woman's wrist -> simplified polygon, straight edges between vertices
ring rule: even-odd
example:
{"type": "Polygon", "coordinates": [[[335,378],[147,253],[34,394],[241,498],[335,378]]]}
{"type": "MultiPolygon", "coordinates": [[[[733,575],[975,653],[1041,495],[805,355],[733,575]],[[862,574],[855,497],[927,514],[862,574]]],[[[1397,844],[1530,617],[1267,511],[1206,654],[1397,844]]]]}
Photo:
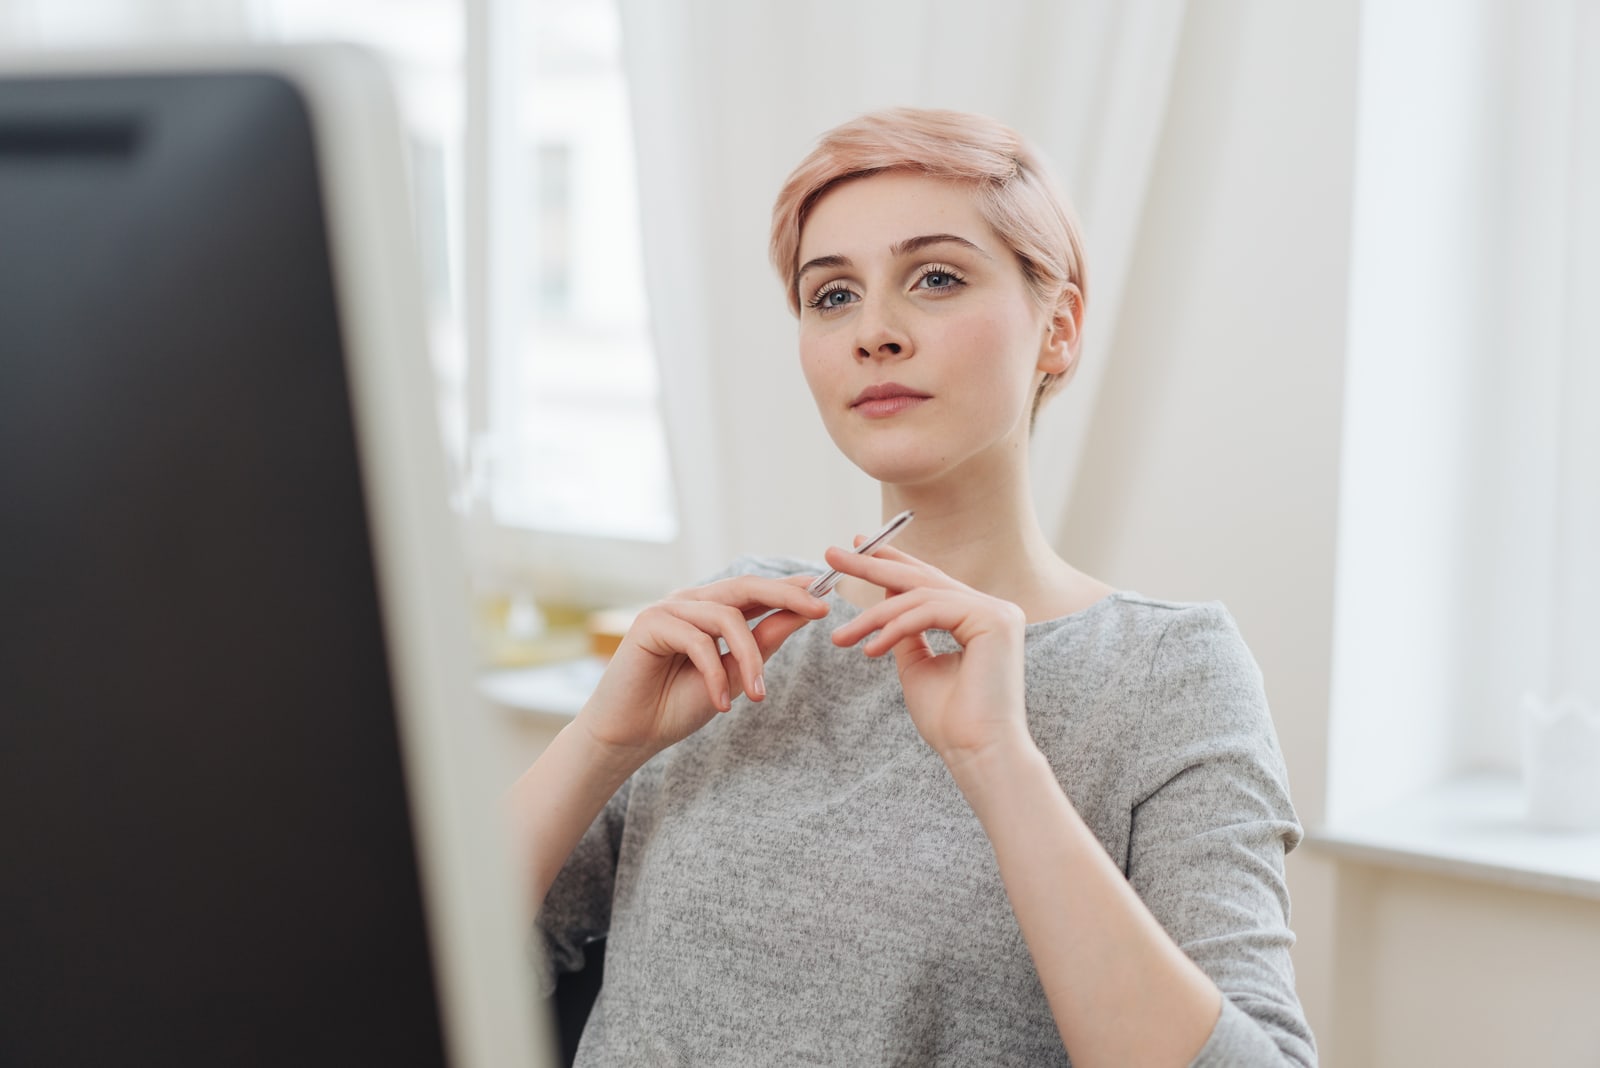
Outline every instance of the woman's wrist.
{"type": "Polygon", "coordinates": [[[974,806],[991,793],[996,784],[1012,782],[1043,764],[1048,770],[1048,762],[1026,729],[1022,727],[981,747],[941,754],[947,768],[963,793],[974,806]]]}
{"type": "Polygon", "coordinates": [[[613,782],[617,787],[652,758],[658,750],[635,746],[623,746],[606,741],[595,734],[584,714],[580,713],[561,733],[572,735],[572,743],[580,764],[605,781],[613,782]]]}

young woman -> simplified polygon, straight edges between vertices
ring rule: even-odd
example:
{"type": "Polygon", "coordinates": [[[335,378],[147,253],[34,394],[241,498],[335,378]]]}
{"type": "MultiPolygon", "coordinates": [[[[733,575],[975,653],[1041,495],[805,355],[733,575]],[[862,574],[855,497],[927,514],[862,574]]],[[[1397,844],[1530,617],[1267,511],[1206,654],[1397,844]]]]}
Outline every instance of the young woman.
{"type": "Polygon", "coordinates": [[[829,132],[789,180],[775,207],[771,253],[798,318],[802,368],[833,442],[882,486],[883,515],[916,511],[897,543],[869,557],[830,547],[824,561],[847,576],[826,599],[805,592],[821,563],[742,558],[720,579],[672,595],[639,615],[588,704],[516,786],[513,798],[529,848],[538,924],[557,968],[581,967],[584,942],[608,934],[605,980],[580,1046],[579,1064],[1045,1065],[1311,1064],[1316,1054],[1293,987],[1283,856],[1300,838],[1257,668],[1225,610],[1117,592],[1055,554],[1030,508],[1028,439],[1037,405],[1073,373],[1086,292],[1078,232],[1027,145],[1000,123],[961,113],[901,109],[867,116],[829,132]]]}

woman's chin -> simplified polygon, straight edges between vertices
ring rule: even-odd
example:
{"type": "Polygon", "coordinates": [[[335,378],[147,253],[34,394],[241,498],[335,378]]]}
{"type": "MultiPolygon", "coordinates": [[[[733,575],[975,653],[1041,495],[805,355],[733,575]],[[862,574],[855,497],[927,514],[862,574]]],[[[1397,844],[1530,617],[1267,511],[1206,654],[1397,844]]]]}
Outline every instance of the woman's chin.
{"type": "Polygon", "coordinates": [[[899,485],[914,485],[933,481],[948,473],[950,468],[948,458],[931,457],[908,450],[876,449],[860,449],[845,454],[853,464],[867,475],[880,483],[899,485]]]}

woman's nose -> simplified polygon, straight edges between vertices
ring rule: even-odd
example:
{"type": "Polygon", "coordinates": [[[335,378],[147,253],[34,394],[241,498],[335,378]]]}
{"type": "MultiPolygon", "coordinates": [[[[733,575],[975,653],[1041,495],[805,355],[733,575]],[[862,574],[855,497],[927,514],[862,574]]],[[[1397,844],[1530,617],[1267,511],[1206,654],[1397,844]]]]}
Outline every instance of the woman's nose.
{"type": "Polygon", "coordinates": [[[905,357],[912,353],[910,336],[882,304],[868,310],[860,317],[855,354],[858,359],[905,357]]]}

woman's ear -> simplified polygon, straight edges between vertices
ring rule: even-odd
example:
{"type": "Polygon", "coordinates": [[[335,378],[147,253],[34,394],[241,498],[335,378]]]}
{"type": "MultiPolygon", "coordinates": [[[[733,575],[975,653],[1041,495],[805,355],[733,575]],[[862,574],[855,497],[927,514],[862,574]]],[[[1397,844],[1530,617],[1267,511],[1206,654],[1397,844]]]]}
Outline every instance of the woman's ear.
{"type": "Polygon", "coordinates": [[[1080,291],[1075,284],[1067,283],[1054,308],[1046,326],[1046,332],[1037,369],[1053,376],[1065,376],[1076,363],[1080,344],[1083,304],[1080,291]]]}

